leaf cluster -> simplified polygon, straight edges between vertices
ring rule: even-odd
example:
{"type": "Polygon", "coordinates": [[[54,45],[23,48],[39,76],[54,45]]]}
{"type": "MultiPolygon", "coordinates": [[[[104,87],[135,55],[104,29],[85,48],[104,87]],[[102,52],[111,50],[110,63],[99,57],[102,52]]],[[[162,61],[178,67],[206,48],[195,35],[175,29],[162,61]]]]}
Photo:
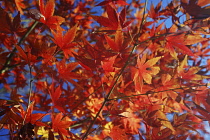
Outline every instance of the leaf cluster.
{"type": "Polygon", "coordinates": [[[106,140],[110,139],[117,140],[125,140],[135,138],[153,140],[162,140],[205,139],[199,132],[206,133],[204,121],[210,122],[209,117],[210,110],[209,73],[210,68],[209,27],[210,13],[209,1],[203,0],[188,0],[172,1],[164,7],[161,1],[156,5],[133,0],[129,3],[123,0],[107,0],[100,2],[88,0],[77,1],[63,0],[33,0],[29,1],[17,0],[12,1],[2,0],[0,10],[0,79],[1,83],[0,108],[0,129],[9,131],[6,135],[2,134],[0,137],[7,136],[11,139],[71,139],[106,140]],[[98,9],[102,9],[102,13],[98,13],[98,9]],[[170,22],[171,26],[165,25],[170,22]]]}

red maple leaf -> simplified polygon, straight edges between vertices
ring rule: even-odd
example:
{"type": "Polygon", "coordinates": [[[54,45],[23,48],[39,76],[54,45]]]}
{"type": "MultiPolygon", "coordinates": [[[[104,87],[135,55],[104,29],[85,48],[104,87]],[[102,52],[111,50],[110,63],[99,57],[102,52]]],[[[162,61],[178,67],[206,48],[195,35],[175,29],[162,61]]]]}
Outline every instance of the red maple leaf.
{"type": "Polygon", "coordinates": [[[45,6],[44,1],[45,0],[39,0],[39,5],[40,11],[43,16],[43,18],[42,16],[39,20],[50,28],[52,29],[56,29],[58,25],[62,24],[65,20],[65,19],[59,16],[53,16],[54,12],[55,4],[54,0],[49,0],[46,4],[45,6]]]}
{"type": "Polygon", "coordinates": [[[146,55],[144,55],[141,60],[138,56],[137,63],[137,68],[133,68],[131,69],[132,71],[132,76],[134,80],[135,85],[135,89],[138,91],[142,91],[143,81],[144,80],[147,84],[151,84],[152,78],[152,76],[157,74],[159,72],[160,68],[156,66],[154,66],[160,59],[162,57],[159,57],[153,58],[149,60],[146,63],[146,55]]]}
{"type": "Polygon", "coordinates": [[[11,19],[9,15],[5,10],[0,7],[0,15],[1,19],[0,26],[0,32],[11,34],[10,33],[22,33],[26,30],[25,29],[21,27],[20,13],[19,13],[14,17],[13,22],[11,19]]]}
{"type": "Polygon", "coordinates": [[[133,20],[129,21],[126,21],[125,23],[125,17],[126,13],[125,15],[126,10],[124,8],[121,12],[119,16],[116,11],[116,10],[109,5],[106,5],[106,10],[108,17],[100,16],[92,16],[92,18],[102,25],[106,27],[102,28],[102,29],[107,30],[115,30],[124,28],[128,26],[132,21],[133,20]]]}
{"type": "Polygon", "coordinates": [[[57,132],[61,135],[69,136],[69,131],[68,133],[67,129],[70,125],[74,123],[73,121],[72,121],[67,117],[64,118],[62,114],[63,113],[60,113],[56,114],[58,115],[52,116],[52,128],[53,128],[55,132],[57,132]]]}
{"type": "Polygon", "coordinates": [[[167,41],[166,43],[166,47],[170,53],[174,58],[177,58],[177,53],[175,51],[174,47],[176,47],[180,49],[180,51],[181,49],[183,53],[188,55],[190,56],[194,56],[193,52],[186,46],[185,47],[184,39],[185,41],[184,34],[179,34],[181,35],[171,35],[167,36],[166,41],[167,41]]]}
{"type": "Polygon", "coordinates": [[[119,115],[125,116],[124,117],[122,120],[123,123],[125,128],[129,128],[130,132],[130,133],[135,134],[133,133],[138,133],[138,129],[140,128],[140,123],[141,119],[137,117],[134,113],[131,112],[131,110],[128,112],[124,112],[119,115]]]}
{"type": "Polygon", "coordinates": [[[77,25],[75,25],[75,26],[68,30],[64,36],[63,33],[63,29],[60,27],[57,28],[56,32],[52,30],[52,33],[54,37],[53,41],[63,50],[65,57],[68,57],[68,55],[72,56],[72,49],[73,49],[75,45],[77,45],[76,43],[72,43],[73,39],[74,40],[76,33],[77,29],[77,25]]]}
{"type": "Polygon", "coordinates": [[[194,16],[194,17],[199,19],[200,18],[205,18],[210,17],[210,10],[209,6],[206,5],[210,3],[209,2],[208,0],[181,0],[181,5],[186,11],[189,15],[194,16]]]}

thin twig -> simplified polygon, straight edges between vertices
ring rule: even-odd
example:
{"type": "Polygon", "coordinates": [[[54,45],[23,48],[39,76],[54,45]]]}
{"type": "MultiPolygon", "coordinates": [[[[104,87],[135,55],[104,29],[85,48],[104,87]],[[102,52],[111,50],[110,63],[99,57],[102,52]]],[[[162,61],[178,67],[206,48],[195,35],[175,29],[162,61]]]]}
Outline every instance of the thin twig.
{"type": "Polygon", "coordinates": [[[153,91],[155,92],[149,91],[143,94],[139,94],[128,96],[124,96],[116,98],[108,99],[108,101],[116,100],[126,98],[134,97],[138,96],[147,95],[158,93],[169,91],[174,91],[180,89],[189,89],[193,87],[197,87],[206,86],[208,85],[196,85],[198,86],[186,87],[182,87],[171,89],[164,90],[160,91],[155,91],[157,92],[153,91]]]}
{"type": "Polygon", "coordinates": [[[29,71],[30,75],[29,82],[29,92],[28,103],[25,115],[23,121],[22,125],[23,124],[24,125],[25,124],[25,120],[26,120],[30,105],[31,105],[31,101],[32,91],[32,81],[33,83],[32,74],[32,66],[29,66],[29,71]]]}

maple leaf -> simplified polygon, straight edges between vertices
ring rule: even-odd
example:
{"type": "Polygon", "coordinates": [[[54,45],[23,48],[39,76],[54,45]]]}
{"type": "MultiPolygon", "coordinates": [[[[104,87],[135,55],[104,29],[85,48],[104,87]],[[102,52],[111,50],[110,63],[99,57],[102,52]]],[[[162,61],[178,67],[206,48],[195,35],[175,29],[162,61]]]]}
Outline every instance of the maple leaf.
{"type": "Polygon", "coordinates": [[[204,76],[196,74],[197,73],[202,69],[198,67],[192,67],[186,70],[185,68],[188,66],[188,61],[187,63],[188,59],[186,55],[184,59],[181,63],[180,66],[177,67],[177,72],[178,76],[182,78],[182,79],[191,80],[202,80],[204,78],[208,78],[208,76],[204,76]]]}
{"type": "Polygon", "coordinates": [[[68,30],[64,36],[63,33],[63,29],[61,27],[57,28],[56,32],[52,30],[51,31],[54,37],[53,41],[63,50],[65,57],[68,57],[68,55],[72,56],[72,47],[73,49],[75,45],[77,45],[76,43],[72,43],[73,39],[74,40],[76,33],[77,29],[77,25],[75,25],[75,26],[68,30]]]}
{"type": "Polygon", "coordinates": [[[203,7],[208,4],[209,4],[209,1],[207,0],[181,0],[181,6],[185,9],[187,13],[190,13],[188,14],[195,17],[193,18],[205,18],[210,17],[210,6],[203,7]]]}
{"type": "MultiPolygon", "coordinates": [[[[87,107],[91,112],[91,115],[94,116],[95,116],[100,109],[102,102],[103,104],[104,99],[102,98],[91,98],[91,99],[86,101],[87,107]]],[[[99,115],[102,119],[103,118],[102,111],[99,115]]],[[[106,110],[106,108],[102,108],[105,110],[106,110]]]]}
{"type": "Polygon", "coordinates": [[[68,64],[66,64],[64,58],[63,60],[57,63],[56,66],[58,70],[59,76],[61,78],[64,80],[71,82],[73,84],[78,87],[82,88],[78,83],[73,80],[74,79],[80,79],[81,77],[81,75],[77,74],[79,73],[73,72],[71,71],[74,70],[78,65],[78,63],[77,62],[73,62],[68,64]]]}
{"type": "Polygon", "coordinates": [[[45,17],[42,18],[42,16],[39,20],[50,28],[53,29],[57,29],[58,25],[62,24],[65,20],[65,19],[59,16],[53,16],[54,12],[55,4],[54,0],[49,0],[46,4],[45,6],[44,4],[44,0],[39,0],[39,6],[41,14],[45,17]]]}
{"type": "Polygon", "coordinates": [[[100,16],[92,16],[92,18],[102,25],[106,27],[100,29],[103,30],[116,30],[124,28],[128,26],[132,21],[133,20],[125,22],[125,9],[122,10],[119,16],[116,11],[116,10],[109,5],[106,5],[106,10],[108,17],[100,16]]]}
{"type": "Polygon", "coordinates": [[[46,126],[45,124],[37,120],[40,120],[45,116],[48,114],[36,113],[34,114],[32,113],[34,109],[34,106],[35,102],[33,101],[28,107],[27,112],[23,110],[23,108],[21,105],[22,111],[21,109],[21,114],[22,118],[24,118],[27,123],[30,123],[35,124],[39,126],[46,126]]]}
{"type": "Polygon", "coordinates": [[[107,35],[105,35],[105,38],[110,48],[111,48],[115,51],[118,52],[122,52],[126,50],[125,48],[127,47],[131,40],[128,40],[130,39],[124,41],[123,34],[123,32],[121,30],[117,30],[115,34],[115,38],[114,40],[112,39],[107,35]]]}
{"type": "Polygon", "coordinates": [[[1,19],[0,26],[0,32],[7,33],[18,33],[18,34],[22,33],[27,29],[22,28],[20,24],[21,22],[20,17],[20,13],[19,13],[14,17],[13,22],[6,11],[0,7],[0,15],[1,19]]]}
{"type": "Polygon", "coordinates": [[[171,130],[174,135],[175,131],[175,130],[171,123],[168,119],[164,113],[165,112],[163,112],[159,110],[156,115],[157,115],[157,118],[159,118],[162,124],[163,125],[171,130]]]}
{"type": "Polygon", "coordinates": [[[118,114],[124,116],[124,118],[122,118],[122,123],[123,121],[124,128],[129,128],[130,132],[130,133],[135,134],[137,134],[139,132],[140,124],[141,119],[136,116],[135,114],[130,111],[126,112],[124,112],[120,114],[118,114]]]}
{"type": "Polygon", "coordinates": [[[51,89],[52,90],[48,92],[50,92],[50,97],[51,95],[52,102],[54,106],[55,107],[60,111],[64,113],[66,113],[65,108],[64,110],[64,106],[62,106],[62,101],[64,104],[65,100],[62,99],[64,98],[60,98],[60,97],[62,93],[61,88],[59,85],[54,91],[54,85],[53,83],[50,87],[51,89]]]}
{"type": "Polygon", "coordinates": [[[53,104],[56,104],[56,102],[59,98],[62,92],[61,93],[61,89],[59,85],[55,90],[54,92],[54,84],[51,85],[52,91],[50,92],[51,94],[50,93],[53,104]]]}
{"type": "Polygon", "coordinates": [[[197,44],[197,43],[209,40],[209,39],[202,37],[202,35],[187,35],[184,39],[184,40],[183,44],[186,45],[190,45],[197,44]]]}
{"type": "Polygon", "coordinates": [[[59,113],[54,116],[52,114],[52,127],[56,133],[57,131],[60,135],[69,136],[69,131],[68,133],[67,128],[69,128],[71,124],[75,123],[72,121],[67,117],[64,118],[62,114],[63,113],[59,113]]]}
{"type": "Polygon", "coordinates": [[[35,42],[35,43],[31,40],[29,39],[28,41],[30,42],[30,46],[32,46],[32,47],[31,51],[32,55],[36,56],[38,60],[39,59],[42,60],[43,65],[44,64],[46,63],[50,65],[55,62],[55,57],[54,57],[56,49],[57,49],[57,46],[54,46],[50,47],[49,44],[44,43],[40,44],[39,42],[35,42]]]}
{"type": "Polygon", "coordinates": [[[114,72],[115,70],[115,68],[113,66],[114,63],[117,56],[117,55],[112,57],[108,59],[105,59],[107,60],[100,62],[102,63],[102,67],[105,72],[106,73],[110,72],[114,72]]]}
{"type": "Polygon", "coordinates": [[[159,57],[153,58],[149,60],[146,63],[146,55],[143,55],[142,59],[141,60],[138,56],[137,61],[137,68],[133,68],[131,69],[132,75],[135,85],[136,90],[138,91],[142,91],[143,81],[144,80],[147,84],[151,84],[152,76],[157,74],[159,72],[160,68],[156,66],[154,66],[160,59],[162,57],[159,57]]]}
{"type": "MultiPolygon", "coordinates": [[[[188,55],[190,56],[194,56],[193,52],[187,47],[185,46],[186,42],[184,42],[185,38],[184,39],[184,34],[179,34],[181,35],[170,35],[166,37],[166,47],[172,56],[177,59],[177,53],[175,51],[174,47],[178,47],[181,51],[182,50],[183,53],[188,55]]],[[[192,44],[189,42],[187,42],[187,44],[192,44]]]]}
{"type": "Polygon", "coordinates": [[[25,47],[27,51],[24,51],[20,46],[15,44],[15,46],[18,51],[19,56],[24,60],[26,61],[28,65],[34,64],[34,63],[38,61],[36,56],[32,55],[31,53],[31,49],[27,47],[25,47]]]}
{"type": "Polygon", "coordinates": [[[154,9],[154,6],[152,2],[149,12],[148,10],[148,15],[155,20],[155,19],[160,18],[159,15],[159,11],[161,8],[162,1],[160,1],[154,9]]]}
{"type": "Polygon", "coordinates": [[[108,135],[109,136],[114,140],[119,140],[117,139],[123,140],[127,140],[128,138],[128,136],[126,134],[126,130],[121,128],[119,127],[121,126],[111,126],[113,125],[112,122],[109,122],[108,124],[108,128],[106,124],[105,128],[104,126],[105,130],[103,131],[104,135],[108,135]]]}

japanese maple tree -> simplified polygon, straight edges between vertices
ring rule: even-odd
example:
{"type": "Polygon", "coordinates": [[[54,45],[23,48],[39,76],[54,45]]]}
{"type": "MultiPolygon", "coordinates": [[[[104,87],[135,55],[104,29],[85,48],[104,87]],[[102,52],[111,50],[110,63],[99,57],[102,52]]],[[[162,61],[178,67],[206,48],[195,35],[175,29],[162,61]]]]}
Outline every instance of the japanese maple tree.
{"type": "Polygon", "coordinates": [[[32,0],[28,1],[18,0],[0,0],[0,15],[1,19],[0,26],[0,102],[0,139],[26,139],[97,140],[129,140],[133,139],[148,140],[170,140],[203,139],[210,133],[207,129],[210,120],[210,91],[209,87],[210,69],[210,0],[173,0],[168,3],[154,0],[147,1],[135,0],[105,0],[101,1],[87,0],[32,0]]]}

